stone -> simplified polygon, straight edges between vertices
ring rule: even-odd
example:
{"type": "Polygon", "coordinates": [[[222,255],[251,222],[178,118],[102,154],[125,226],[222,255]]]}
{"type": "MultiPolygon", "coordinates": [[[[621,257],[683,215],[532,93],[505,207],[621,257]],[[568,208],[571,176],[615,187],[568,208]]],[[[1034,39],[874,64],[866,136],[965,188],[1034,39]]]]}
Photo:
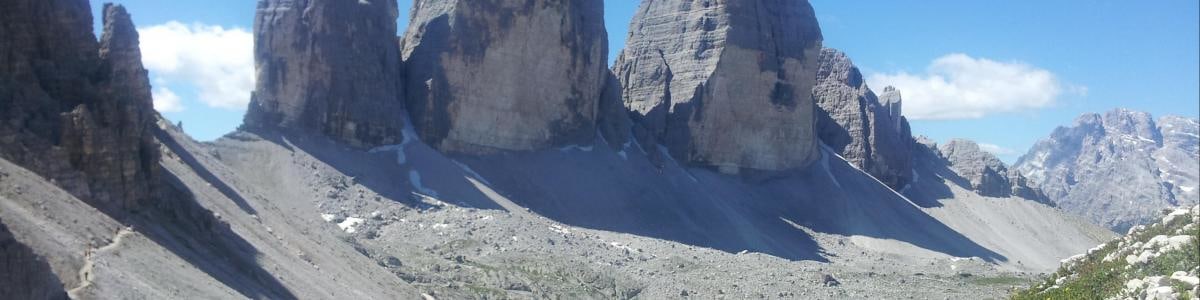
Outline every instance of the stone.
{"type": "Polygon", "coordinates": [[[137,31],[123,6],[105,5],[103,12],[104,32],[99,42],[92,33],[92,19],[88,2],[72,0],[23,1],[0,12],[0,33],[7,40],[0,48],[0,139],[0,157],[17,163],[52,180],[69,192],[100,210],[118,217],[146,206],[157,196],[160,148],[154,136],[157,114],[153,108],[147,71],[142,65],[137,31]]]}
{"type": "Polygon", "coordinates": [[[828,274],[823,274],[821,277],[821,281],[824,286],[831,287],[835,287],[841,285],[840,281],[833,277],[832,275],[828,274]]]}
{"type": "Polygon", "coordinates": [[[622,83],[624,103],[642,129],[638,140],[646,150],[661,146],[675,159],[691,166],[710,167],[729,174],[737,174],[744,170],[774,172],[806,167],[819,157],[812,94],[823,37],[809,1],[780,0],[720,1],[664,0],[642,2],[631,24],[627,44],[613,68],[622,83]]]}
{"type": "Polygon", "coordinates": [[[1030,185],[1040,187],[1049,199],[1062,209],[1118,232],[1124,232],[1132,226],[1158,220],[1161,209],[1200,201],[1200,193],[1197,180],[1200,176],[1200,142],[1197,135],[1200,131],[1200,123],[1196,119],[1172,116],[1156,119],[1148,113],[1122,109],[1118,109],[1101,114],[1085,114],[1076,119],[1072,125],[1057,128],[1046,138],[1038,141],[1013,167],[1029,178],[1030,185]]]}
{"type": "Polygon", "coordinates": [[[259,0],[254,27],[255,44],[256,86],[245,119],[247,128],[274,128],[320,134],[356,147],[363,148],[400,143],[405,120],[401,75],[401,58],[396,34],[398,9],[396,0],[349,1],[345,0],[259,0]]]}
{"type": "Polygon", "coordinates": [[[411,21],[402,41],[408,109],[418,135],[428,144],[445,152],[472,154],[488,154],[500,151],[532,151],[573,144],[591,144],[596,136],[597,111],[607,80],[607,38],[604,22],[604,8],[601,0],[558,1],[546,0],[509,0],[487,1],[450,0],[418,0],[413,3],[411,21]]]}
{"type": "Polygon", "coordinates": [[[817,129],[820,139],[849,162],[870,174],[894,189],[900,190],[912,180],[913,158],[911,132],[907,121],[901,114],[901,94],[893,87],[885,87],[885,98],[878,97],[866,84],[860,71],[843,52],[831,48],[826,48],[821,51],[816,83],[812,93],[817,106],[817,129]]]}

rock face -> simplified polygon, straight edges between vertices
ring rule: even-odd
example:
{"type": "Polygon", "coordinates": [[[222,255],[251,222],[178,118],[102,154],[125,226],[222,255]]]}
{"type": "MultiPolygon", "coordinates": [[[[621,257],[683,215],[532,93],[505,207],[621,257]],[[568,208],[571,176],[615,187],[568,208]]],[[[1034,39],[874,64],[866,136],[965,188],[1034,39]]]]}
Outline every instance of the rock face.
{"type": "Polygon", "coordinates": [[[259,0],[255,22],[255,56],[257,75],[256,87],[245,121],[246,126],[291,129],[319,133],[357,147],[366,147],[399,143],[404,123],[401,62],[396,34],[398,11],[396,0],[351,1],[345,0],[259,0]]]}
{"type": "Polygon", "coordinates": [[[652,145],[648,138],[658,141],[677,160],[696,166],[714,167],[726,173],[737,173],[744,169],[771,171],[787,170],[806,166],[818,156],[818,145],[811,93],[815,79],[822,38],[812,7],[807,1],[786,0],[718,1],[660,0],[643,1],[630,27],[629,40],[614,68],[622,83],[625,105],[634,113],[636,121],[648,131],[641,142],[644,147],[652,145]]]}
{"type": "Polygon", "coordinates": [[[473,154],[486,154],[501,150],[519,151],[543,149],[559,145],[589,143],[595,138],[598,103],[607,81],[607,37],[604,25],[602,1],[502,0],[494,1],[442,0],[419,0],[414,2],[411,22],[402,42],[408,108],[417,132],[425,142],[443,151],[473,154]]]}
{"type": "Polygon", "coordinates": [[[845,54],[835,49],[825,48],[821,52],[816,84],[813,89],[812,95],[817,105],[817,131],[822,141],[839,153],[849,162],[857,166],[898,191],[911,181],[913,164],[911,132],[907,121],[901,114],[901,97],[899,91],[890,86],[885,88],[883,97],[879,97],[866,85],[861,73],[845,54]]]}
{"type": "Polygon", "coordinates": [[[0,35],[6,40],[0,47],[0,145],[0,155],[57,182],[63,188],[101,210],[116,215],[136,210],[154,197],[158,171],[159,147],[152,132],[155,119],[147,73],[142,65],[137,32],[123,6],[106,5],[104,11],[104,34],[99,44],[92,33],[92,20],[88,1],[75,0],[16,1],[0,12],[0,35]]]}
{"type": "Polygon", "coordinates": [[[1156,120],[1148,113],[1119,109],[1102,114],[1086,114],[1076,119],[1072,126],[1058,128],[1047,138],[1040,141],[1026,154],[1017,161],[1016,168],[1026,174],[1032,183],[1041,187],[1053,201],[1066,211],[1083,216],[1095,223],[1106,226],[1119,232],[1155,219],[1161,209],[1200,201],[1197,189],[1199,144],[1196,137],[1200,130],[1200,124],[1194,119],[1178,117],[1164,117],[1156,120]]]}

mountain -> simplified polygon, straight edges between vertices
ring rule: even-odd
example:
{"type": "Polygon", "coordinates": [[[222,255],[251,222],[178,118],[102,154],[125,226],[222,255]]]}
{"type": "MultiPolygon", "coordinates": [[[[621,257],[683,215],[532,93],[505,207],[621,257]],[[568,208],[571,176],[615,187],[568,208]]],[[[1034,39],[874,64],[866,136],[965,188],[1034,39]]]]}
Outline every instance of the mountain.
{"type": "Polygon", "coordinates": [[[389,21],[398,11],[395,1],[258,1],[255,31],[258,84],[243,127],[213,142],[196,142],[152,111],[133,24],[121,6],[105,7],[105,35],[93,37],[88,4],[80,0],[16,0],[0,17],[0,30],[10,43],[0,44],[0,92],[0,139],[0,266],[17,272],[0,272],[0,298],[494,299],[499,298],[965,298],[997,296],[1057,266],[1058,260],[1111,237],[1111,233],[1037,201],[981,192],[1017,188],[993,183],[995,177],[1019,183],[966,140],[944,147],[917,143],[905,130],[898,91],[888,88],[876,101],[855,78],[848,58],[823,60],[815,14],[807,1],[644,1],[629,35],[636,37],[613,72],[604,68],[605,38],[599,1],[415,1],[410,29],[401,42],[389,21]],[[911,160],[910,178],[899,192],[880,179],[903,178],[905,155],[911,160]],[[818,124],[852,146],[834,150],[817,130],[818,124]]]}
{"type": "Polygon", "coordinates": [[[823,38],[811,5],[806,1],[771,0],[698,2],[687,0],[642,1],[631,24],[627,47],[622,51],[613,68],[622,85],[624,102],[642,128],[640,144],[654,153],[660,145],[673,157],[686,164],[713,168],[729,174],[784,171],[805,167],[818,159],[819,141],[814,127],[815,117],[811,95],[823,38]]]}
{"type": "Polygon", "coordinates": [[[1015,168],[1028,176],[1031,183],[1042,188],[1050,198],[1061,208],[1119,232],[1155,219],[1161,209],[1200,203],[1200,192],[1196,189],[1200,172],[1195,166],[1200,165],[1197,134],[1200,130],[1200,124],[1194,119],[1170,116],[1155,119],[1148,113],[1119,109],[1102,114],[1085,114],[1076,119],[1072,126],[1056,128],[1049,137],[1038,142],[1016,162],[1015,168]]]}

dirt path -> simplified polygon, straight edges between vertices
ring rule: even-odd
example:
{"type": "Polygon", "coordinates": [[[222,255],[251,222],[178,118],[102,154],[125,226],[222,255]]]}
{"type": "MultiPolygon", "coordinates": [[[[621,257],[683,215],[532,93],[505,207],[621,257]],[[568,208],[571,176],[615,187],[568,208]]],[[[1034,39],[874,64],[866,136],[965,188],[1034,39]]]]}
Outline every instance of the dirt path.
{"type": "Polygon", "coordinates": [[[108,251],[119,247],[127,236],[134,234],[133,228],[126,227],[119,230],[109,244],[101,247],[88,249],[85,253],[85,261],[78,273],[80,285],[69,290],[68,295],[73,299],[77,299],[81,298],[79,294],[92,285],[92,282],[94,277],[93,273],[94,261],[93,257],[98,253],[108,251]]]}

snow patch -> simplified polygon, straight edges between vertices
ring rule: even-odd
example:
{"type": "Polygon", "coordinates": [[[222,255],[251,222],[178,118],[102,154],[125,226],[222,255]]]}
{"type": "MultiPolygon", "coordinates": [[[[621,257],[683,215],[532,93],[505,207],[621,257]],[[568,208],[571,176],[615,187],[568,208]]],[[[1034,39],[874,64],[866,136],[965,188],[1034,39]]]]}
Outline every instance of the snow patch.
{"type": "Polygon", "coordinates": [[[832,182],[841,190],[842,186],[836,177],[832,172],[829,160],[830,160],[830,156],[833,152],[826,147],[825,151],[822,151],[822,157],[820,161],[821,166],[832,182]]]}
{"type": "Polygon", "coordinates": [[[382,153],[394,151],[396,154],[396,160],[398,165],[404,165],[406,162],[406,155],[404,150],[405,146],[404,144],[399,144],[395,145],[389,145],[377,147],[370,150],[367,152],[373,154],[378,153],[382,153]]]}
{"type": "Polygon", "coordinates": [[[491,186],[492,184],[486,179],[468,166],[456,160],[451,160],[465,172],[469,175],[473,177],[486,185],[491,186]]]}
{"type": "Polygon", "coordinates": [[[339,228],[348,233],[355,233],[357,230],[357,226],[358,226],[365,222],[365,220],[361,218],[350,217],[338,224],[339,228]]]}
{"type": "Polygon", "coordinates": [[[631,252],[635,252],[637,250],[618,242],[610,242],[609,245],[615,248],[620,249],[631,252]]]}
{"type": "Polygon", "coordinates": [[[634,142],[632,138],[628,141],[622,145],[622,149],[621,150],[617,152],[617,155],[621,157],[624,160],[628,160],[628,156],[626,150],[630,148],[633,142],[634,142]]]}
{"type": "Polygon", "coordinates": [[[382,153],[394,151],[396,152],[396,156],[397,164],[403,165],[407,162],[405,150],[406,146],[410,144],[415,138],[416,134],[411,125],[402,130],[402,140],[400,144],[380,146],[369,150],[368,153],[382,153]]]}
{"type": "Polygon", "coordinates": [[[426,195],[430,197],[437,198],[438,194],[437,192],[424,186],[421,181],[421,177],[420,173],[416,170],[409,170],[409,179],[411,184],[415,190],[419,193],[426,195]]]}
{"type": "Polygon", "coordinates": [[[591,152],[594,148],[594,146],[590,145],[589,146],[573,145],[569,145],[561,148],[560,149],[561,152],[569,152],[572,150],[576,150],[584,152],[591,152]]]}
{"type": "Polygon", "coordinates": [[[321,214],[321,218],[326,222],[332,222],[336,219],[336,215],[332,214],[321,214]]]}
{"type": "Polygon", "coordinates": [[[571,234],[570,230],[562,226],[556,224],[554,225],[549,226],[549,229],[554,232],[562,234],[571,234]]]}

